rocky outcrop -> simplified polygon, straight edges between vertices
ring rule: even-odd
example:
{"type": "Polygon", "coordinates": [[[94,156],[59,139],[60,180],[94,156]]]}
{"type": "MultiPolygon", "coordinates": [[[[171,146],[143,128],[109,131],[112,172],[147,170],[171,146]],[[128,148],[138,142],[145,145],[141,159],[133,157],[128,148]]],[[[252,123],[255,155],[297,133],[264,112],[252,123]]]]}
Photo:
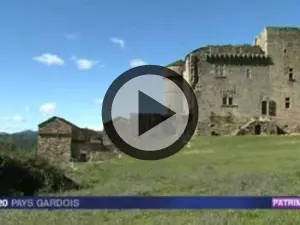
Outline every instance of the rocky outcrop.
{"type": "Polygon", "coordinates": [[[252,118],[246,123],[233,132],[232,135],[272,135],[285,134],[286,132],[273,120],[269,118],[265,117],[259,117],[257,118],[252,118]]]}

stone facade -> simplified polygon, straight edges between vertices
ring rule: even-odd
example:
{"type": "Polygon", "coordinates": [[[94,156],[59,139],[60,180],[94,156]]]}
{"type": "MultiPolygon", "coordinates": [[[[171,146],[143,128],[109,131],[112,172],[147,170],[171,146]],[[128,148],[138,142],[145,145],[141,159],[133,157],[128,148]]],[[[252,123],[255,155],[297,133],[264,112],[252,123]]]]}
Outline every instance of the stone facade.
{"type": "MultiPolygon", "coordinates": [[[[300,28],[278,27],[266,27],[255,39],[254,44],[234,45],[204,46],[193,51],[185,57],[185,60],[180,60],[173,63],[167,67],[181,74],[192,86],[197,97],[199,110],[199,123],[197,133],[201,135],[210,135],[215,132],[221,134],[228,134],[244,125],[253,118],[258,117],[265,117],[275,122],[278,126],[283,127],[300,126],[300,28]]],[[[167,106],[169,101],[174,101],[166,88],[166,95],[170,96],[166,101],[167,106]]]]}
{"type": "Polygon", "coordinates": [[[44,157],[51,162],[55,162],[84,161],[88,161],[101,153],[105,154],[108,150],[103,143],[102,137],[101,133],[92,130],[80,128],[66,120],[62,118],[57,117],[53,117],[48,120],[40,124],[39,125],[38,142],[37,155],[44,157]]]}

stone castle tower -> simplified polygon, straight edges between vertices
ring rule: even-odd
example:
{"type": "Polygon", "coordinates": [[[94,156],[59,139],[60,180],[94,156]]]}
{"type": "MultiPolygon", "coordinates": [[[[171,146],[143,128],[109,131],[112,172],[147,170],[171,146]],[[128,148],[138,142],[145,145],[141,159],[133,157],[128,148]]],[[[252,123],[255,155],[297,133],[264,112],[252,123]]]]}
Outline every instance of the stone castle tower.
{"type": "MultiPolygon", "coordinates": [[[[300,28],[288,27],[265,27],[261,33],[254,40],[254,44],[234,45],[211,45],[202,47],[193,51],[186,56],[184,60],[179,60],[169,65],[168,68],[172,69],[183,76],[193,88],[198,100],[199,114],[199,125],[198,134],[209,135],[213,130],[218,133],[223,134],[227,134],[232,132],[245,124],[252,118],[267,118],[277,123],[279,127],[291,128],[296,126],[300,126],[300,28]]],[[[166,105],[170,104],[170,101],[178,101],[178,96],[167,87],[165,89],[166,105]]]]}

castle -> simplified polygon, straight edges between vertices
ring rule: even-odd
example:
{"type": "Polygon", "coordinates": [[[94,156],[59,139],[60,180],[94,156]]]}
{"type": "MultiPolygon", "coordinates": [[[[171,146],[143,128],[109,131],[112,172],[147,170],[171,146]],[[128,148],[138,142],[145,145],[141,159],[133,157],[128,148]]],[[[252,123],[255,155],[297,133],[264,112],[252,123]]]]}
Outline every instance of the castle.
{"type": "MultiPolygon", "coordinates": [[[[256,134],[266,133],[271,134],[300,132],[300,28],[284,27],[267,27],[256,37],[253,45],[223,45],[202,47],[193,51],[186,56],[184,60],[179,60],[167,66],[185,78],[193,89],[198,101],[199,113],[196,134],[203,135],[222,135],[227,134],[240,135],[245,133],[256,134]]],[[[58,157],[67,161],[74,159],[78,161],[86,161],[95,155],[111,152],[112,144],[105,134],[81,128],[59,117],[53,117],[39,125],[38,153],[54,160],[58,157]]],[[[165,90],[166,106],[178,101],[178,95],[166,86],[165,90]]]]}
{"type": "MultiPolygon", "coordinates": [[[[300,124],[300,28],[288,27],[265,27],[261,33],[255,39],[253,45],[229,45],[207,46],[196,49],[186,56],[184,60],[179,60],[169,65],[168,68],[172,69],[183,76],[193,88],[198,100],[199,114],[197,134],[208,135],[214,133],[225,134],[229,134],[246,125],[252,118],[263,118],[277,124],[277,128],[273,131],[268,128],[270,133],[277,132],[276,129],[295,130],[300,124]]],[[[177,97],[166,88],[165,92],[167,105],[169,101],[173,101],[177,97]]],[[[261,127],[256,127],[252,131],[259,135],[261,127]]]]}

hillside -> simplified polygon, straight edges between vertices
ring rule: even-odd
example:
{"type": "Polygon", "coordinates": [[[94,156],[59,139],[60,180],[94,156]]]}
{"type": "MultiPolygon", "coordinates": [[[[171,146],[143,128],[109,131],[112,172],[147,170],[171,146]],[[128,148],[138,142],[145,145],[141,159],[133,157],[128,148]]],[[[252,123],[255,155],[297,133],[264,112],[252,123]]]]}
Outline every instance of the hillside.
{"type": "MultiPolygon", "coordinates": [[[[283,136],[247,136],[243,137],[202,137],[195,140],[183,150],[174,156],[164,160],[147,162],[124,157],[101,163],[93,163],[75,164],[72,176],[81,183],[90,184],[87,188],[76,191],[65,191],[63,195],[170,195],[299,195],[300,181],[300,142],[299,137],[283,136]]],[[[188,210],[184,211],[152,210],[114,210],[80,211],[6,211],[1,214],[1,223],[5,224],[36,225],[40,224],[57,225],[63,225],[67,224],[78,225],[84,224],[95,225],[101,224],[114,225],[130,224],[135,225],[152,225],[161,224],[188,225],[217,224],[244,225],[254,224],[259,225],[271,224],[275,225],[290,224],[300,224],[300,215],[298,211],[276,210],[245,210],[241,211],[227,210],[188,210]]]]}
{"type": "Polygon", "coordinates": [[[37,133],[36,131],[26,130],[21,132],[9,134],[10,133],[3,133],[5,132],[0,133],[0,143],[12,143],[14,147],[14,149],[21,150],[35,150],[37,145],[37,133]]]}

